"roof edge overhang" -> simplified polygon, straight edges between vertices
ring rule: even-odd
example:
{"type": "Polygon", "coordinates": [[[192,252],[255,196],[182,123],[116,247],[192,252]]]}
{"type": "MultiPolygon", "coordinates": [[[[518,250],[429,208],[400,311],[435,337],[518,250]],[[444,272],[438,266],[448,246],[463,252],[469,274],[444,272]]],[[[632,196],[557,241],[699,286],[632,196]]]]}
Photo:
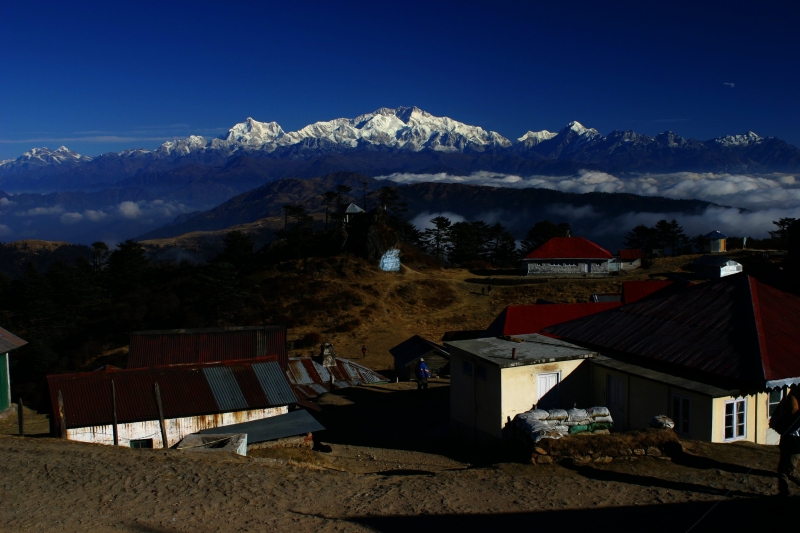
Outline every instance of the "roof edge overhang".
{"type": "Polygon", "coordinates": [[[549,257],[544,257],[540,258],[536,257],[532,258],[528,257],[522,259],[525,261],[531,261],[558,260],[601,260],[606,261],[615,259],[613,256],[611,257],[549,257]]]}
{"type": "Polygon", "coordinates": [[[770,380],[766,381],[765,385],[767,389],[771,389],[782,388],[787,386],[800,385],[800,377],[795,377],[791,378],[788,378],[776,380],[770,380]]]}

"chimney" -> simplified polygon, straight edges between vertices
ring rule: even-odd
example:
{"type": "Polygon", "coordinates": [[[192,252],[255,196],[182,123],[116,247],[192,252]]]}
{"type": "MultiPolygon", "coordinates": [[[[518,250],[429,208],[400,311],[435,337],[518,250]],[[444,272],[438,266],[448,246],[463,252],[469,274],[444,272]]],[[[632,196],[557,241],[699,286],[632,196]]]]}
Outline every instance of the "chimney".
{"type": "Polygon", "coordinates": [[[517,358],[517,350],[516,348],[512,348],[512,353],[511,358],[512,360],[516,360],[517,358]]]}

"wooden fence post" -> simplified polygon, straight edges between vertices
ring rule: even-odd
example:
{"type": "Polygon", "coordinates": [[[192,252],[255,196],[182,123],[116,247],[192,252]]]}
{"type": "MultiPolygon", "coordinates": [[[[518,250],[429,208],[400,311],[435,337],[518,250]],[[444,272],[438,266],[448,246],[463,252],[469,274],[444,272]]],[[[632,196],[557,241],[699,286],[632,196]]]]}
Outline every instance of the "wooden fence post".
{"type": "Polygon", "coordinates": [[[18,400],[18,418],[19,436],[24,436],[24,412],[23,403],[21,397],[18,400]]]}
{"type": "Polygon", "coordinates": [[[155,382],[154,391],[157,405],[159,413],[160,429],[162,438],[162,445],[165,450],[168,449],[168,444],[166,431],[165,427],[165,423],[163,407],[159,386],[157,382],[155,382]]]}
{"type": "Polygon", "coordinates": [[[60,438],[65,439],[67,438],[66,421],[64,403],[62,393],[59,389],[58,394],[58,403],[60,426],[60,438]]]}
{"type": "Polygon", "coordinates": [[[116,447],[119,443],[118,434],[117,414],[116,401],[115,384],[113,378],[111,381],[112,407],[113,425],[113,443],[116,447]]]}

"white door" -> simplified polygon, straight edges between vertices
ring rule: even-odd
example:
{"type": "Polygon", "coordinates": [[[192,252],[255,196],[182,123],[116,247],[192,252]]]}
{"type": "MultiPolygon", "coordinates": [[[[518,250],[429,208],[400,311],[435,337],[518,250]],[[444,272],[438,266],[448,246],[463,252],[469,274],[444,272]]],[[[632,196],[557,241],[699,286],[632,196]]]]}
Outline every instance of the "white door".
{"type": "Polygon", "coordinates": [[[606,392],[608,408],[614,423],[614,427],[618,430],[624,430],[626,425],[626,421],[624,409],[625,401],[625,393],[624,380],[618,376],[607,375],[607,388],[606,392]]]}
{"type": "Polygon", "coordinates": [[[537,407],[541,409],[545,409],[557,407],[559,403],[558,393],[559,373],[545,373],[537,375],[537,407]]]}

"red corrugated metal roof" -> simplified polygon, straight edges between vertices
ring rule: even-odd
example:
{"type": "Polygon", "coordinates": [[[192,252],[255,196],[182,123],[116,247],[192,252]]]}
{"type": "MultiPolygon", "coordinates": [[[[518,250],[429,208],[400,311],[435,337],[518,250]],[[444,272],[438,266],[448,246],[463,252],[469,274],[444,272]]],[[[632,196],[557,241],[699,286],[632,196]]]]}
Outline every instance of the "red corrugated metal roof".
{"type": "Polygon", "coordinates": [[[128,368],[139,368],[178,364],[198,363],[245,359],[268,356],[276,356],[284,370],[289,362],[286,343],[286,328],[282,326],[264,326],[257,327],[216,328],[145,331],[131,333],[128,360],[128,368]]]}
{"type": "Polygon", "coordinates": [[[800,378],[800,298],[767,285],[743,274],[736,274],[719,280],[653,296],[608,312],[550,327],[545,331],[575,342],[712,375],[763,385],[765,381],[800,378]]]}
{"type": "Polygon", "coordinates": [[[519,305],[507,306],[487,329],[484,336],[496,336],[538,333],[544,328],[618,307],[623,304],[619,302],[602,302],[600,303],[547,304],[537,305],[519,305]]]}
{"type": "Polygon", "coordinates": [[[760,334],[763,366],[767,380],[778,380],[796,377],[800,377],[800,298],[750,278],[750,284],[754,305],[754,313],[760,334]]]}
{"type": "Polygon", "coordinates": [[[619,249],[618,254],[619,258],[624,261],[632,261],[638,259],[643,259],[643,254],[641,249],[619,249]]]}
{"type": "Polygon", "coordinates": [[[161,393],[165,417],[172,418],[213,414],[235,410],[256,409],[284,405],[296,401],[275,357],[265,357],[244,360],[188,365],[175,365],[149,368],[101,371],[47,376],[54,425],[59,425],[58,394],[60,390],[64,401],[66,422],[68,428],[112,424],[111,379],[115,383],[118,423],[159,419],[154,393],[154,384],[158,382],[161,393]],[[218,383],[210,383],[209,370],[224,370],[232,379],[218,383]],[[274,365],[275,372],[264,374],[270,383],[262,383],[257,372],[261,365],[274,365]],[[225,408],[230,401],[230,397],[245,399],[240,409],[225,408]],[[280,379],[280,384],[271,382],[280,379]]]}
{"type": "MultiPolygon", "coordinates": [[[[644,298],[669,287],[677,282],[669,280],[644,280],[642,281],[627,281],[623,282],[622,295],[622,301],[626,304],[633,303],[644,298]]],[[[687,284],[681,284],[682,287],[687,284]]]]}
{"type": "Polygon", "coordinates": [[[609,251],[590,241],[581,237],[554,237],[527,255],[524,259],[612,259],[613,255],[609,251]]]}

